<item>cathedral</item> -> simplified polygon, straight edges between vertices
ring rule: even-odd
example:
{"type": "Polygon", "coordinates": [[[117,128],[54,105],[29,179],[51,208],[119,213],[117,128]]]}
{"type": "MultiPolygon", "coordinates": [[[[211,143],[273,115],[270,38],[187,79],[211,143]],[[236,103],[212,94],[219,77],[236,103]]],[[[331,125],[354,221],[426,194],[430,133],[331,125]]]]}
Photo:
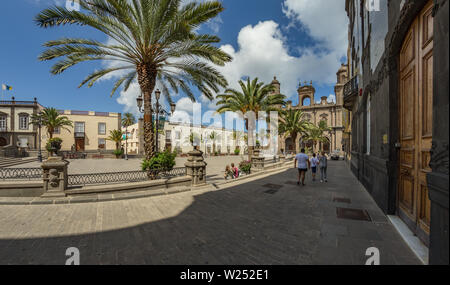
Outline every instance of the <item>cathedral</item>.
{"type": "MultiPolygon", "coordinates": [[[[344,85],[347,81],[347,65],[342,65],[337,73],[337,83],[335,86],[335,102],[328,102],[327,96],[321,97],[320,102],[316,102],[314,98],[315,94],[315,89],[310,81],[309,85],[307,82],[301,83],[298,89],[298,99],[299,105],[293,106],[292,101],[287,101],[287,105],[281,109],[287,109],[302,110],[305,114],[305,119],[318,126],[321,121],[326,121],[330,131],[324,133],[328,141],[324,143],[319,143],[315,146],[315,150],[322,149],[328,153],[335,151],[343,152],[343,134],[344,130],[343,121],[343,93],[344,85]]],[[[279,152],[292,153],[301,148],[312,148],[312,143],[303,141],[300,133],[297,138],[286,137],[282,136],[279,137],[279,152]]],[[[275,87],[274,94],[281,94],[281,84],[275,77],[271,84],[275,87]]]]}

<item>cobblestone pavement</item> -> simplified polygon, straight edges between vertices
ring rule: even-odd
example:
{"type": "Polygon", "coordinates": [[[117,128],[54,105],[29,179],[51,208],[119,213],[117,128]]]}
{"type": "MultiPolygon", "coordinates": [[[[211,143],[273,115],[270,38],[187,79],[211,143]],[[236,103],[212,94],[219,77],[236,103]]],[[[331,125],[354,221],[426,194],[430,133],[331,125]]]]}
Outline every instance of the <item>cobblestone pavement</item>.
{"type": "Polygon", "coordinates": [[[60,205],[0,206],[0,264],[64,264],[66,259],[65,253],[67,248],[76,247],[80,250],[81,264],[286,264],[364,264],[367,258],[365,254],[368,247],[376,247],[380,250],[381,264],[421,264],[364,189],[351,174],[343,162],[329,162],[329,183],[313,183],[309,180],[305,187],[295,185],[296,169],[290,169],[282,173],[258,179],[231,183],[224,188],[213,191],[201,190],[148,198],[97,203],[60,205]],[[336,207],[363,209],[367,210],[372,221],[360,221],[336,218],[336,207]],[[335,197],[351,199],[351,203],[333,202],[335,197]]]}

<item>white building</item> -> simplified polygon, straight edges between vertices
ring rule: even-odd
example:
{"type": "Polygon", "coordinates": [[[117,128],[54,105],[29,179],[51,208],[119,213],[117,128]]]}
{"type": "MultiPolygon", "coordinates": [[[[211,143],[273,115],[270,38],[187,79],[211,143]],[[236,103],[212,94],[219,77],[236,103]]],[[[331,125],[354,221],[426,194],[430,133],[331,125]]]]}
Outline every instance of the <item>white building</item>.
{"type": "MultiPolygon", "coordinates": [[[[238,132],[237,141],[234,140],[234,131],[222,128],[218,128],[207,126],[194,126],[191,124],[186,124],[169,122],[165,122],[163,130],[159,134],[159,150],[163,151],[167,149],[181,153],[187,153],[192,150],[194,146],[191,141],[191,134],[194,134],[194,145],[207,154],[214,155],[214,151],[218,154],[234,154],[235,150],[239,149],[241,154],[245,151],[246,145],[244,138],[244,134],[238,132]]],[[[123,142],[123,148],[128,147],[128,154],[137,154],[144,155],[143,142],[143,120],[141,119],[134,125],[128,127],[128,142],[123,142]]],[[[125,128],[121,129],[126,134],[125,128]]]]}

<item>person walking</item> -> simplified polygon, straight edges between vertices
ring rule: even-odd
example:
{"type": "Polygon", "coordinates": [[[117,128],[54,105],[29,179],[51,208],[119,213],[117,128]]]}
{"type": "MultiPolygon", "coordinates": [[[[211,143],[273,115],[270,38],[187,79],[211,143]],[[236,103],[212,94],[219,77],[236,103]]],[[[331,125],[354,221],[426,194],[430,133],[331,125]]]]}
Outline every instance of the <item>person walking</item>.
{"type": "Polygon", "coordinates": [[[313,157],[310,159],[312,172],[312,180],[313,182],[316,181],[316,177],[317,169],[319,165],[319,161],[318,158],[317,158],[315,153],[313,153],[313,157]]]}
{"type": "Polygon", "coordinates": [[[327,179],[327,165],[328,159],[324,151],[322,151],[321,155],[319,158],[319,165],[321,178],[320,182],[322,183],[324,182],[328,182],[327,179]]]}
{"type": "Polygon", "coordinates": [[[308,170],[311,167],[308,155],[305,154],[305,149],[301,149],[301,153],[297,154],[295,157],[294,165],[297,167],[298,171],[298,180],[297,185],[300,185],[300,181],[304,187],[305,185],[305,175],[308,170]]]}

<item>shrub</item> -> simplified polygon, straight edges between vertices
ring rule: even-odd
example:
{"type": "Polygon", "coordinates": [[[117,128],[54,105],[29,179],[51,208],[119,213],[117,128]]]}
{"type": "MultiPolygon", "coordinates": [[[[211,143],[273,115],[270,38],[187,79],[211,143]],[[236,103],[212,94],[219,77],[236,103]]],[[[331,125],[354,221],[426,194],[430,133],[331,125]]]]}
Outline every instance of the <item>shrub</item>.
{"type": "Polygon", "coordinates": [[[251,162],[249,161],[243,161],[239,164],[239,168],[241,171],[242,172],[246,174],[250,174],[251,170],[251,162]]]}
{"type": "Polygon", "coordinates": [[[171,152],[167,150],[166,151],[161,153],[157,153],[154,157],[149,160],[144,159],[141,165],[142,170],[144,171],[160,169],[168,170],[172,170],[175,165],[176,152],[171,152]]]}
{"type": "Polygon", "coordinates": [[[239,155],[240,153],[240,149],[236,148],[234,151],[235,156],[236,155],[239,155]]]}
{"type": "Polygon", "coordinates": [[[46,144],[46,150],[51,153],[52,151],[52,143],[53,143],[60,147],[56,150],[59,150],[61,147],[61,145],[63,141],[61,138],[56,137],[54,138],[49,139],[47,143],[46,144]]]}
{"type": "Polygon", "coordinates": [[[117,149],[113,151],[114,155],[118,156],[116,157],[123,155],[124,151],[123,153],[123,150],[119,149],[117,149]]]}

